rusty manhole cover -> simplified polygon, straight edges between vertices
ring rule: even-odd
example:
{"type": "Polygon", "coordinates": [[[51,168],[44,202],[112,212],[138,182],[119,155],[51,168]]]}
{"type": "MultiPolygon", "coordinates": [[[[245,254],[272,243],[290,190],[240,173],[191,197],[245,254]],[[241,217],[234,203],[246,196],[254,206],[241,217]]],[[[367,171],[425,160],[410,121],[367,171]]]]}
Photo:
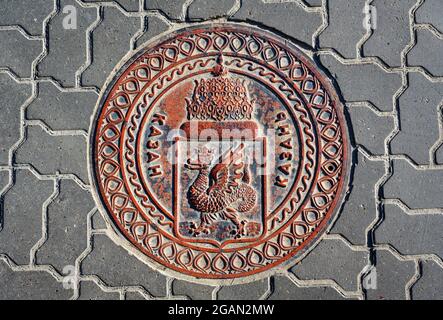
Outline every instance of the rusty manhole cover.
{"type": "Polygon", "coordinates": [[[303,53],[283,39],[258,29],[234,24],[211,24],[175,32],[145,47],[120,68],[102,96],[93,125],[90,150],[91,173],[101,208],[111,219],[116,230],[133,244],[126,246],[140,257],[157,269],[182,278],[218,282],[229,279],[229,283],[245,282],[268,274],[271,269],[300,259],[332,222],[343,197],[349,169],[349,140],[342,106],[330,82],[303,53]]]}

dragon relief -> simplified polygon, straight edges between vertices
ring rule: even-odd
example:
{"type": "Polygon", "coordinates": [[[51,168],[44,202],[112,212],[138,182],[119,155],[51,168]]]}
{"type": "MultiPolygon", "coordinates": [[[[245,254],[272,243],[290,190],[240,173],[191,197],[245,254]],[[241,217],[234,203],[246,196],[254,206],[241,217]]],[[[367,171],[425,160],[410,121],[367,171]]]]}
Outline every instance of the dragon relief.
{"type": "Polygon", "coordinates": [[[244,227],[248,221],[239,219],[238,213],[249,213],[255,207],[257,199],[256,190],[249,184],[251,180],[248,159],[243,156],[244,144],[240,144],[239,146],[231,149],[221,156],[218,162],[214,165],[212,165],[214,154],[214,150],[205,147],[198,149],[197,159],[189,159],[185,165],[186,168],[192,170],[198,170],[198,174],[188,191],[187,196],[190,207],[200,213],[200,224],[193,227],[193,232],[197,235],[203,232],[208,233],[213,222],[217,219],[229,220],[233,222],[237,229],[234,236],[239,239],[244,233],[244,227]]]}
{"type": "MultiPolygon", "coordinates": [[[[233,128],[241,134],[230,140],[230,148],[218,154],[215,149],[204,145],[197,148],[197,156],[188,157],[184,167],[188,170],[195,170],[199,172],[189,185],[186,195],[189,208],[199,213],[200,217],[199,221],[186,222],[188,231],[194,237],[206,234],[216,233],[217,222],[223,221],[230,222],[228,230],[223,230],[229,234],[220,238],[240,239],[246,236],[256,236],[262,226],[251,218],[259,209],[257,205],[257,195],[251,175],[251,167],[253,163],[245,154],[247,150],[246,145],[250,139],[243,137],[241,131],[257,130],[257,123],[252,120],[253,107],[245,84],[245,80],[229,77],[227,69],[223,65],[223,58],[219,56],[218,63],[212,70],[212,77],[195,81],[196,85],[191,99],[186,98],[186,108],[188,116],[188,122],[181,126],[189,129],[191,125],[197,125],[201,128],[217,130],[220,138],[223,130],[233,128]]],[[[191,137],[188,129],[188,139],[196,139],[191,137]]]]}

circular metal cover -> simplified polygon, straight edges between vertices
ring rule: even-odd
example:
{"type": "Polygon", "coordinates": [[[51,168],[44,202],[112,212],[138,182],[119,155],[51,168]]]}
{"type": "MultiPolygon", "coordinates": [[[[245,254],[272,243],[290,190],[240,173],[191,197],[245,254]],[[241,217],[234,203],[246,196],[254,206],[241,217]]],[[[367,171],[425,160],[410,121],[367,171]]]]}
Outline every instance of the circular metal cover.
{"type": "Polygon", "coordinates": [[[98,104],[91,137],[90,169],[97,200],[117,232],[133,244],[126,247],[157,269],[174,276],[194,280],[235,283],[250,281],[273,272],[273,268],[285,266],[302,258],[332,223],[341,204],[348,180],[350,151],[348,134],[341,103],[331,83],[309,58],[287,41],[260,29],[234,24],[211,24],[174,32],[144,47],[119,69],[110,80],[98,104]]]}

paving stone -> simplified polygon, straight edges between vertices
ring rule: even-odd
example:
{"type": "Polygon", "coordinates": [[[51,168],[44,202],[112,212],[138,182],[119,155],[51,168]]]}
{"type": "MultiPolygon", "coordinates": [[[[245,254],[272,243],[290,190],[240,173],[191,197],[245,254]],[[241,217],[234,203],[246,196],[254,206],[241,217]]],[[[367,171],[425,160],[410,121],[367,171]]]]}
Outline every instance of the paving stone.
{"type": "Polygon", "coordinates": [[[139,293],[137,292],[126,292],[125,296],[125,300],[147,300],[146,298],[139,293]]]}
{"type": "Polygon", "coordinates": [[[0,253],[5,253],[18,264],[28,264],[30,260],[30,250],[42,236],[42,205],[50,196],[54,190],[52,181],[44,181],[38,180],[29,170],[15,170],[15,182],[11,189],[8,190],[4,197],[3,212],[4,221],[3,228],[0,232],[0,253]]]}
{"type": "Polygon", "coordinates": [[[422,261],[421,268],[421,276],[417,283],[412,287],[412,298],[415,300],[443,300],[443,269],[433,261],[422,261]]]}
{"type": "Polygon", "coordinates": [[[393,107],[393,96],[402,86],[400,75],[395,73],[386,73],[378,66],[371,63],[346,65],[342,64],[331,55],[321,55],[320,59],[322,64],[327,68],[337,82],[346,102],[367,101],[371,101],[380,111],[392,111],[393,107]]]}
{"type": "Polygon", "coordinates": [[[117,245],[105,235],[95,235],[93,238],[94,243],[93,250],[82,262],[82,274],[97,274],[108,286],[143,286],[148,292],[157,297],[161,297],[166,295],[166,278],[158,272],[153,270],[145,264],[136,258],[132,256],[123,248],[117,245]]]}
{"type": "Polygon", "coordinates": [[[371,300],[403,300],[406,298],[405,293],[405,287],[415,273],[415,266],[413,261],[400,261],[388,251],[382,250],[376,250],[376,288],[367,288],[367,298],[371,300]]]}
{"type": "Polygon", "coordinates": [[[357,290],[357,284],[359,274],[367,264],[368,253],[363,251],[354,251],[341,240],[329,239],[323,239],[318,245],[315,250],[310,252],[302,261],[290,269],[299,278],[303,280],[319,279],[333,279],[346,290],[353,291],[357,290]],[[329,267],[324,268],[325,264],[329,267]]]}
{"type": "Polygon", "coordinates": [[[30,84],[17,83],[6,73],[0,73],[0,110],[1,114],[0,119],[0,165],[8,165],[9,150],[20,138],[20,113],[21,107],[32,94],[32,89],[30,84]]]}
{"type": "Polygon", "coordinates": [[[441,61],[441,54],[443,50],[443,40],[438,38],[428,30],[416,30],[417,38],[417,43],[407,55],[408,63],[409,66],[419,66],[423,67],[430,73],[434,76],[443,76],[443,61],[441,61]]]}
{"type": "Polygon", "coordinates": [[[7,170],[0,170],[0,233],[3,228],[3,216],[4,212],[3,207],[3,192],[8,185],[9,183],[10,178],[9,177],[9,171],[7,170]]]}
{"type": "Polygon", "coordinates": [[[354,170],[352,185],[352,189],[347,200],[344,205],[339,217],[332,229],[331,233],[338,233],[342,235],[352,243],[358,245],[366,245],[366,229],[376,217],[375,190],[375,186],[385,173],[384,162],[380,161],[371,161],[365,158],[361,153],[357,153],[357,158],[355,159],[354,170]]]}
{"type": "Polygon", "coordinates": [[[415,14],[416,22],[419,23],[429,23],[433,25],[437,29],[441,32],[443,32],[443,21],[441,18],[441,13],[443,10],[443,2],[440,0],[426,0],[418,9],[415,14]]]}
{"type": "Polygon", "coordinates": [[[435,254],[443,258],[443,239],[441,231],[441,227],[443,223],[443,215],[407,215],[403,210],[396,206],[390,205],[384,206],[384,219],[375,232],[375,239],[377,244],[391,244],[402,254],[410,255],[429,254],[435,254]]]}
{"type": "Polygon", "coordinates": [[[73,0],[64,0],[59,3],[61,9],[56,16],[51,19],[48,30],[48,38],[49,40],[48,53],[38,65],[37,69],[39,77],[50,77],[54,78],[66,87],[71,87],[75,86],[75,73],[86,61],[86,32],[89,26],[94,23],[97,18],[97,10],[94,8],[85,8],[79,5],[77,1],[73,0]],[[68,6],[73,6],[76,10],[77,24],[76,29],[65,29],[64,22],[69,13],[64,13],[63,9],[68,6]],[[66,41],[67,37],[71,40],[66,41]]]}
{"type": "Polygon", "coordinates": [[[165,22],[165,21],[160,18],[156,16],[148,16],[147,18],[146,16],[147,22],[147,29],[139,39],[137,39],[136,43],[136,47],[138,47],[153,39],[153,38],[166,31],[171,27],[165,22]]]}
{"type": "Polygon", "coordinates": [[[82,73],[82,85],[87,86],[92,86],[101,87],[112,70],[116,65],[130,49],[130,40],[140,28],[140,18],[136,17],[127,17],[118,9],[111,7],[104,7],[103,12],[103,19],[99,26],[93,31],[92,38],[92,64],[82,73]]]}
{"type": "Polygon", "coordinates": [[[442,163],[443,165],[443,145],[442,145],[436,150],[435,157],[436,163],[441,165],[442,163]]]}
{"type": "Polygon", "coordinates": [[[0,260],[0,296],[2,300],[65,300],[70,298],[73,294],[72,290],[63,289],[63,284],[59,282],[48,273],[44,271],[22,271],[16,272],[12,271],[4,261],[0,260]]]}
{"type": "Polygon", "coordinates": [[[240,9],[231,19],[241,21],[254,22],[280,31],[292,37],[297,40],[305,43],[311,45],[313,35],[322,24],[322,19],[320,13],[310,12],[312,13],[307,12],[297,4],[293,2],[271,3],[264,3],[260,0],[244,0],[240,9]]]}
{"type": "Polygon", "coordinates": [[[184,20],[183,6],[188,0],[170,0],[166,1],[162,0],[145,0],[145,10],[158,10],[164,13],[168,17],[173,20],[184,20]]]}
{"type": "Polygon", "coordinates": [[[363,47],[365,56],[375,56],[379,57],[387,64],[392,67],[401,65],[401,53],[410,42],[410,37],[409,12],[412,6],[416,4],[416,0],[374,0],[371,4],[376,10],[376,25],[371,36],[366,42],[363,47]]]}
{"type": "Polygon", "coordinates": [[[48,228],[48,239],[37,252],[37,263],[42,264],[51,264],[61,273],[63,273],[63,267],[70,265],[75,265],[75,259],[87,248],[87,219],[86,219],[88,212],[94,208],[95,204],[90,193],[82,189],[73,180],[60,180],[59,194],[48,207],[48,214],[47,218],[48,228]]]}
{"type": "Polygon", "coordinates": [[[369,108],[365,107],[350,107],[348,109],[351,119],[355,141],[359,145],[361,145],[373,155],[383,155],[385,152],[385,140],[394,129],[394,121],[392,117],[386,116],[379,116],[369,108]]]}
{"type": "Polygon", "coordinates": [[[100,229],[106,229],[106,224],[102,216],[98,210],[93,214],[92,219],[92,225],[93,229],[97,230],[100,229]]]}
{"type": "MultiPolygon", "coordinates": [[[[198,21],[226,16],[237,1],[243,5],[230,20],[249,23],[287,36],[310,46],[313,34],[323,25],[322,13],[305,11],[304,6],[322,7],[322,0],[271,1],[159,0],[59,0],[59,12],[48,21],[48,55],[37,65],[38,77],[51,77],[65,87],[74,87],[75,73],[86,61],[86,31],[96,20],[97,7],[103,11],[103,19],[92,33],[91,64],[82,75],[81,86],[101,87],[113,68],[130,49],[130,41],[141,29],[141,19],[147,19],[147,31],[135,42],[138,47],[174,27],[167,19],[184,22],[186,11],[188,19],[198,21]],[[74,5],[77,9],[78,29],[64,30],[62,24],[65,15],[62,10],[65,5],[74,5]],[[126,12],[135,12],[144,8],[147,17],[128,16],[126,12]]],[[[413,209],[443,208],[441,193],[442,169],[417,170],[406,160],[370,161],[359,152],[364,149],[374,155],[385,155],[384,141],[394,127],[395,116],[380,116],[368,107],[350,107],[349,113],[358,150],[354,152],[355,165],[351,191],[332,232],[343,236],[353,244],[366,245],[367,228],[376,218],[375,196],[390,199],[399,199],[413,209]],[[390,163],[392,174],[380,192],[374,188],[390,163]]],[[[54,180],[40,180],[28,170],[7,167],[9,148],[20,139],[20,110],[32,93],[30,84],[15,82],[5,71],[0,74],[0,193],[9,182],[9,171],[14,170],[14,184],[0,201],[0,251],[21,265],[30,263],[30,250],[42,236],[42,205],[54,193],[54,180]]],[[[298,265],[291,269],[308,287],[299,287],[285,276],[276,276],[273,281],[271,299],[342,299],[342,295],[330,286],[318,287],[305,280],[335,280],[344,290],[357,291],[358,275],[367,263],[368,254],[364,251],[354,251],[340,240],[324,240],[298,265]]],[[[393,155],[406,155],[418,164],[429,164],[430,150],[439,139],[439,121],[443,84],[430,82],[418,72],[408,74],[408,87],[399,99],[399,132],[390,143],[389,150],[393,155]]],[[[90,194],[71,180],[61,180],[59,194],[48,207],[48,239],[37,252],[37,263],[53,265],[59,271],[66,265],[71,265],[86,247],[87,214],[95,206],[90,194]]],[[[167,289],[165,277],[131,255],[104,234],[93,235],[93,250],[82,263],[81,274],[96,275],[110,286],[142,286],[156,297],[165,298],[167,289]]],[[[26,127],[27,138],[16,153],[13,164],[30,164],[43,174],[72,173],[88,183],[86,166],[87,139],[80,135],[51,135],[36,124],[26,127]]],[[[386,205],[383,220],[374,233],[376,244],[389,243],[402,254],[436,254],[443,258],[442,215],[409,215],[396,205],[386,205]]],[[[394,94],[402,87],[400,74],[387,72],[373,63],[345,65],[331,55],[321,54],[319,59],[335,78],[346,102],[371,101],[380,111],[392,111],[394,94]]],[[[98,96],[92,92],[61,89],[50,81],[37,81],[37,96],[26,109],[26,119],[43,121],[52,130],[88,130],[90,117],[98,96]]],[[[390,66],[399,66],[401,52],[409,42],[409,10],[417,0],[372,0],[371,4],[377,9],[377,28],[363,46],[364,56],[380,58],[390,66]]],[[[365,34],[363,7],[367,0],[327,0],[325,8],[328,12],[329,24],[319,37],[320,47],[331,47],[346,58],[355,58],[357,44],[365,34]]],[[[14,271],[0,258],[0,299],[68,299],[74,294],[46,272],[14,271]]],[[[405,286],[415,273],[414,262],[402,260],[389,252],[376,247],[377,290],[367,289],[367,299],[405,299],[405,286]]],[[[8,68],[20,78],[29,78],[32,73],[32,63],[43,51],[43,40],[31,40],[17,30],[0,30],[0,68],[8,68]]],[[[0,0],[0,26],[20,25],[26,34],[42,36],[43,20],[53,12],[54,0],[0,0]]],[[[443,63],[439,54],[443,49],[443,41],[427,30],[417,29],[417,45],[408,54],[408,66],[421,66],[436,76],[443,76],[443,63]]],[[[442,299],[442,268],[436,262],[421,259],[421,277],[412,288],[412,299],[442,299]]],[[[247,284],[223,287],[217,292],[220,299],[258,299],[268,290],[267,280],[247,284]]],[[[417,23],[430,23],[443,33],[443,2],[439,0],[425,0],[415,14],[417,23]]],[[[171,298],[211,299],[214,287],[173,280],[171,298]]],[[[120,299],[120,292],[105,292],[91,280],[81,283],[79,299],[120,299]]],[[[103,230],[108,226],[97,210],[92,217],[92,229],[103,230]]],[[[145,299],[140,293],[126,291],[125,299],[145,299]]],[[[443,145],[435,153],[436,162],[443,165],[443,145]]]]}
{"type": "Polygon", "coordinates": [[[135,12],[139,11],[139,0],[83,0],[84,2],[95,3],[99,2],[110,3],[117,3],[125,10],[131,12],[135,12]]]}
{"type": "Polygon", "coordinates": [[[16,162],[20,164],[30,164],[37,169],[40,174],[54,174],[58,171],[63,174],[73,174],[80,178],[84,183],[88,183],[88,176],[86,166],[86,142],[84,136],[51,136],[39,126],[28,126],[26,130],[27,132],[27,139],[19,148],[16,153],[16,162]]]}
{"type": "Polygon", "coordinates": [[[188,8],[188,18],[192,20],[205,20],[213,18],[221,17],[226,16],[230,9],[232,9],[236,3],[236,0],[226,0],[222,1],[216,0],[194,0],[188,8]]]}
{"type": "Polygon", "coordinates": [[[38,40],[29,40],[16,30],[0,30],[0,50],[2,53],[0,56],[0,67],[7,67],[13,71],[18,77],[25,78],[29,78],[31,75],[32,62],[39,56],[42,51],[42,41],[38,40]]]}
{"type": "Polygon", "coordinates": [[[400,116],[400,131],[391,142],[392,154],[405,154],[412,158],[417,164],[429,164],[429,150],[439,138],[438,115],[438,108],[441,103],[443,92],[443,84],[439,83],[431,83],[422,75],[418,73],[409,73],[409,86],[400,98],[399,102],[400,116]]]}
{"type": "Polygon", "coordinates": [[[80,282],[80,295],[78,299],[79,300],[120,300],[120,294],[117,292],[106,292],[101,289],[98,285],[91,281],[84,281],[80,282]]]}
{"type": "Polygon", "coordinates": [[[36,119],[41,120],[53,130],[89,130],[90,120],[92,114],[98,97],[96,93],[92,91],[83,91],[77,92],[71,91],[67,92],[61,90],[51,82],[40,82],[38,85],[38,95],[26,109],[26,118],[31,120],[36,119]]]}
{"type": "Polygon", "coordinates": [[[305,0],[306,3],[311,6],[321,6],[322,4],[322,0],[305,0]]]}
{"type": "Polygon", "coordinates": [[[268,288],[268,279],[262,279],[262,280],[240,285],[229,286],[225,286],[220,289],[218,293],[218,298],[221,300],[257,300],[264,295],[268,288]]]}
{"type": "Polygon", "coordinates": [[[33,36],[42,35],[43,31],[43,20],[50,15],[54,8],[54,4],[52,1],[44,0],[35,0],[31,1],[27,0],[0,0],[0,25],[4,26],[11,25],[19,25],[28,33],[33,36]]]}
{"type": "MultiPolygon", "coordinates": [[[[0,170],[0,190],[1,190],[8,185],[9,181],[9,171],[7,170],[0,170]]],[[[0,214],[1,216],[1,212],[0,214]]]]}
{"type": "Polygon", "coordinates": [[[329,0],[329,23],[326,29],[319,35],[319,43],[321,48],[334,48],[343,56],[347,58],[352,58],[356,56],[356,48],[357,44],[363,37],[367,33],[363,23],[365,18],[364,8],[366,0],[356,0],[352,1],[344,0],[329,0]]]}
{"type": "Polygon", "coordinates": [[[406,161],[402,160],[395,160],[393,163],[393,175],[386,183],[383,188],[385,198],[401,199],[408,207],[414,209],[439,208],[443,208],[443,199],[441,196],[441,182],[443,178],[443,170],[431,170],[427,171],[421,170],[417,170],[406,161]]]}
{"type": "Polygon", "coordinates": [[[274,290],[268,300],[340,300],[345,299],[338,292],[330,287],[298,287],[292,282],[288,278],[281,276],[276,276],[274,282],[274,290]]]}
{"type": "Polygon", "coordinates": [[[193,300],[212,300],[212,293],[215,287],[197,284],[185,281],[177,280],[173,280],[173,294],[176,296],[186,296],[193,300]]]}

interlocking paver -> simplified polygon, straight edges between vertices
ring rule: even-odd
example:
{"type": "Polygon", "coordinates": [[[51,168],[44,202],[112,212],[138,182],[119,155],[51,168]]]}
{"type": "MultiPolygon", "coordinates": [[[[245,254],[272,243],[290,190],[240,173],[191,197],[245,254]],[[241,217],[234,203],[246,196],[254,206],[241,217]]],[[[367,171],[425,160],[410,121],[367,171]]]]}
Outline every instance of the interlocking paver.
{"type": "Polygon", "coordinates": [[[184,7],[183,9],[184,4],[188,2],[187,0],[171,0],[167,1],[159,0],[145,0],[145,10],[158,10],[165,14],[168,17],[173,20],[184,20],[184,7]]]}
{"type": "Polygon", "coordinates": [[[435,155],[435,160],[437,164],[442,165],[443,163],[443,145],[442,145],[436,150],[435,155]]]}
{"type": "Polygon", "coordinates": [[[9,182],[9,171],[7,170],[0,170],[0,190],[1,190],[6,187],[6,186],[9,182]]]}
{"type": "Polygon", "coordinates": [[[304,0],[305,2],[311,6],[321,6],[322,4],[322,0],[304,0]]]}
{"type": "Polygon", "coordinates": [[[173,294],[177,296],[185,296],[191,299],[196,300],[208,300],[212,299],[212,293],[215,287],[197,284],[179,280],[174,280],[173,285],[173,294]]]}
{"type": "Polygon", "coordinates": [[[357,45],[366,32],[363,22],[365,17],[364,9],[366,1],[362,0],[346,1],[348,0],[329,0],[329,23],[326,29],[319,35],[320,48],[333,48],[339,52],[343,56],[347,58],[352,58],[356,56],[356,51],[357,45]]]}
{"type": "Polygon", "coordinates": [[[296,3],[292,2],[272,3],[264,3],[260,0],[244,0],[240,9],[233,15],[232,19],[238,21],[246,21],[255,22],[273,28],[309,45],[311,45],[313,35],[322,24],[321,16],[319,13],[306,11],[296,3]],[[292,18],[297,15],[297,19],[292,18]]]}
{"type": "Polygon", "coordinates": [[[151,269],[135,257],[128,255],[126,250],[116,244],[105,235],[95,235],[93,238],[94,244],[92,252],[86,257],[82,263],[82,268],[83,274],[90,275],[88,274],[96,275],[108,285],[113,287],[126,286],[143,286],[151,295],[158,297],[166,296],[166,278],[158,272],[151,269]],[[123,255],[126,259],[120,259],[123,255]]]}
{"type": "Polygon", "coordinates": [[[383,187],[383,193],[385,198],[399,199],[405,203],[409,208],[414,209],[439,208],[443,208],[443,198],[439,196],[441,193],[441,182],[443,178],[443,169],[433,170],[418,170],[405,160],[393,160],[392,167],[393,175],[391,176],[383,187]]]}
{"type": "Polygon", "coordinates": [[[355,143],[364,147],[369,152],[374,155],[381,155],[385,153],[385,140],[394,129],[394,122],[391,116],[380,116],[368,107],[358,107],[352,107],[348,108],[353,126],[353,131],[355,139],[355,143]]]}
{"type": "Polygon", "coordinates": [[[439,0],[426,0],[418,9],[415,16],[418,23],[428,23],[432,25],[436,28],[441,32],[443,32],[443,21],[440,14],[443,10],[443,2],[439,0]]]}
{"type": "Polygon", "coordinates": [[[99,211],[97,211],[93,214],[92,219],[92,228],[97,230],[100,229],[106,229],[106,224],[104,220],[99,211]]]}
{"type": "Polygon", "coordinates": [[[384,163],[381,161],[372,161],[363,156],[361,153],[357,153],[354,166],[354,171],[352,183],[352,189],[342,210],[341,216],[335,223],[331,232],[341,234],[353,244],[365,245],[367,237],[365,231],[376,217],[376,207],[375,198],[376,194],[375,185],[381,179],[385,173],[384,163]]]}
{"type": "Polygon", "coordinates": [[[146,300],[146,299],[143,295],[138,292],[126,292],[125,296],[125,300],[146,300]]]}
{"type": "Polygon", "coordinates": [[[89,86],[95,86],[99,88],[102,86],[109,74],[118,62],[130,49],[130,40],[140,28],[140,18],[136,17],[129,17],[125,15],[119,10],[113,7],[105,7],[103,10],[103,19],[92,34],[92,62],[84,71],[82,75],[82,85],[89,86]]]}
{"type": "Polygon", "coordinates": [[[320,59],[322,64],[329,70],[337,82],[345,99],[349,102],[362,101],[371,101],[380,111],[392,111],[393,99],[394,94],[400,89],[402,84],[400,75],[395,73],[387,73],[380,67],[372,63],[360,64],[362,63],[343,64],[331,55],[321,55],[320,59]]]}
{"type": "Polygon", "coordinates": [[[19,140],[20,136],[21,107],[25,103],[27,99],[31,97],[32,89],[30,84],[22,83],[18,83],[6,73],[0,73],[0,102],[1,100],[0,108],[1,112],[0,123],[0,165],[8,165],[9,149],[19,140]]]}
{"type": "Polygon", "coordinates": [[[240,285],[226,286],[221,288],[218,292],[218,298],[222,300],[257,300],[261,298],[265,293],[268,288],[268,279],[261,279],[263,280],[253,282],[246,284],[240,285]]]}
{"type": "Polygon", "coordinates": [[[3,260],[0,260],[0,296],[5,300],[59,300],[57,299],[64,300],[69,299],[73,294],[72,290],[63,289],[63,284],[59,282],[47,272],[43,271],[12,271],[3,260]]]}
{"type": "Polygon", "coordinates": [[[54,183],[51,181],[41,181],[28,170],[15,170],[15,174],[14,185],[6,193],[4,197],[3,210],[3,215],[4,219],[3,228],[0,233],[0,253],[6,253],[16,264],[28,264],[30,260],[30,250],[42,236],[42,206],[54,191],[54,183]]]}
{"type": "Polygon", "coordinates": [[[373,300],[402,300],[406,299],[405,288],[407,284],[413,276],[415,272],[415,265],[413,261],[401,261],[399,260],[387,250],[376,250],[375,257],[376,255],[376,282],[372,283],[370,288],[367,288],[367,298],[373,300]]]}
{"type": "Polygon", "coordinates": [[[410,255],[435,254],[443,258],[443,239],[441,235],[441,226],[443,222],[443,215],[428,215],[424,214],[416,215],[408,215],[403,210],[396,206],[390,205],[385,205],[384,212],[384,220],[375,232],[375,239],[377,244],[391,244],[402,254],[410,255]]]}
{"type": "Polygon", "coordinates": [[[29,35],[34,36],[42,35],[43,31],[43,21],[47,18],[54,8],[54,2],[46,0],[35,0],[31,1],[25,0],[0,0],[0,26],[16,25],[22,27],[29,35]],[[26,8],[26,10],[20,10],[17,8],[26,8]]]}
{"type": "Polygon", "coordinates": [[[439,113],[439,108],[442,102],[443,87],[443,83],[432,83],[421,74],[412,72],[409,76],[409,86],[399,99],[400,119],[400,131],[391,142],[391,149],[393,154],[405,154],[412,158],[417,164],[429,164],[429,153],[430,149],[439,138],[439,127],[438,123],[439,113]]]}
{"type": "Polygon", "coordinates": [[[80,284],[80,294],[78,300],[119,300],[120,296],[119,292],[106,292],[101,289],[97,284],[92,281],[81,281],[80,284]]]}
{"type": "Polygon", "coordinates": [[[30,120],[41,120],[53,130],[83,130],[86,132],[89,130],[90,120],[97,98],[97,94],[92,91],[63,91],[51,82],[41,82],[37,84],[38,96],[26,107],[26,118],[30,120]]]}
{"type": "Polygon", "coordinates": [[[162,19],[157,16],[148,16],[146,17],[147,21],[147,30],[137,39],[136,43],[135,43],[137,47],[149,41],[157,36],[162,33],[166,31],[170,28],[170,25],[162,19]]]}
{"type": "Polygon", "coordinates": [[[416,0],[376,0],[371,2],[371,6],[376,9],[376,19],[372,35],[370,37],[363,46],[364,56],[373,56],[381,58],[387,64],[392,67],[401,65],[401,54],[410,41],[410,35],[409,12],[412,7],[416,4],[416,0]]]}
{"type": "Polygon", "coordinates": [[[60,3],[60,11],[49,21],[48,36],[49,42],[48,53],[37,66],[38,75],[41,77],[51,77],[58,81],[65,87],[72,87],[76,84],[75,80],[76,72],[82,65],[86,63],[86,47],[87,29],[94,23],[97,18],[97,10],[94,8],[85,8],[76,1],[72,0],[62,0],[60,3]],[[76,24],[66,28],[66,24],[69,20],[72,14],[75,14],[76,20],[76,24]],[[76,9],[74,13],[72,7],[76,9]],[[69,37],[70,41],[66,41],[69,37]]]}
{"type": "Polygon", "coordinates": [[[227,15],[230,9],[232,9],[236,3],[236,0],[216,1],[218,0],[194,0],[188,8],[187,14],[189,19],[194,20],[206,20],[206,19],[222,17],[227,15]]]}
{"type": "Polygon", "coordinates": [[[40,174],[53,175],[58,172],[64,174],[74,174],[86,184],[88,180],[88,176],[86,167],[86,139],[82,136],[72,136],[66,135],[58,136],[49,134],[41,126],[29,126],[26,128],[27,140],[20,146],[16,152],[16,162],[20,164],[31,164],[40,174]]]}
{"type": "Polygon", "coordinates": [[[441,236],[442,212],[441,182],[443,178],[442,113],[443,65],[440,56],[443,49],[441,13],[443,2],[439,0],[354,0],[235,1],[189,0],[158,1],[154,0],[59,0],[0,0],[0,170],[0,256],[0,288],[0,299],[68,299],[76,295],[73,289],[63,289],[62,267],[81,261],[79,299],[143,299],[151,297],[205,299],[265,298],[276,299],[340,299],[344,298],[391,299],[442,299],[443,245],[441,236]],[[205,20],[218,18],[252,24],[288,37],[307,48],[314,44],[317,58],[334,78],[347,107],[356,147],[353,153],[353,175],[347,200],[329,235],[301,263],[290,269],[287,276],[280,275],[247,284],[216,287],[175,279],[170,283],[158,272],[153,270],[106,235],[111,227],[96,209],[90,193],[86,159],[89,123],[101,88],[113,69],[130,50],[156,38],[160,34],[205,20]],[[377,268],[377,288],[362,291],[359,277],[369,262],[377,268]],[[63,29],[64,7],[72,4],[77,10],[77,29],[63,29]],[[369,34],[364,28],[365,4],[371,5],[377,23],[369,34]]]}
{"type": "Polygon", "coordinates": [[[274,279],[274,284],[275,288],[272,294],[270,295],[269,300],[305,300],[340,300],[344,297],[337,292],[337,291],[330,287],[324,286],[317,286],[301,287],[297,286],[287,278],[282,276],[276,276],[274,279]]]}
{"type": "MultiPolygon", "coordinates": [[[[7,170],[0,170],[0,192],[3,192],[4,189],[5,191],[7,187],[10,182],[9,171],[7,170]]],[[[4,217],[4,213],[3,204],[4,206],[3,200],[4,199],[0,198],[0,231],[1,231],[3,227],[4,217]]]]}
{"type": "Polygon", "coordinates": [[[2,55],[0,55],[0,68],[7,68],[19,76],[24,78],[31,77],[32,62],[39,56],[43,49],[41,40],[35,39],[30,40],[17,30],[13,29],[14,30],[0,30],[0,41],[2,48],[2,55]]]}
{"type": "Polygon", "coordinates": [[[130,12],[134,12],[139,11],[139,0],[82,0],[86,3],[96,3],[100,2],[112,4],[112,3],[116,3],[120,5],[123,9],[130,12]]]}
{"type": "Polygon", "coordinates": [[[443,63],[441,60],[441,54],[443,50],[443,39],[436,37],[433,33],[428,30],[417,30],[417,43],[407,55],[408,61],[409,66],[416,66],[425,68],[431,75],[440,77],[443,76],[443,63]]]}
{"type": "Polygon", "coordinates": [[[437,299],[439,300],[443,299],[443,293],[442,289],[443,285],[443,268],[439,265],[433,261],[422,261],[421,266],[421,275],[420,279],[416,282],[412,288],[412,298],[416,300],[433,300],[437,299]]]}
{"type": "Polygon", "coordinates": [[[71,180],[61,180],[59,187],[59,192],[56,198],[49,205],[47,211],[47,216],[48,228],[47,232],[48,236],[46,241],[38,251],[36,255],[37,263],[42,264],[52,264],[61,274],[65,266],[74,265],[77,257],[86,249],[87,245],[86,237],[87,237],[86,227],[87,219],[87,213],[95,207],[95,204],[90,193],[80,188],[78,184],[71,180]]]}
{"type": "Polygon", "coordinates": [[[299,278],[303,280],[318,279],[333,279],[346,290],[352,291],[357,289],[359,274],[367,264],[368,252],[362,251],[354,251],[345,243],[341,240],[333,239],[323,239],[313,252],[311,252],[299,263],[290,270],[299,278]],[[325,268],[326,264],[329,267],[325,268]]]}

